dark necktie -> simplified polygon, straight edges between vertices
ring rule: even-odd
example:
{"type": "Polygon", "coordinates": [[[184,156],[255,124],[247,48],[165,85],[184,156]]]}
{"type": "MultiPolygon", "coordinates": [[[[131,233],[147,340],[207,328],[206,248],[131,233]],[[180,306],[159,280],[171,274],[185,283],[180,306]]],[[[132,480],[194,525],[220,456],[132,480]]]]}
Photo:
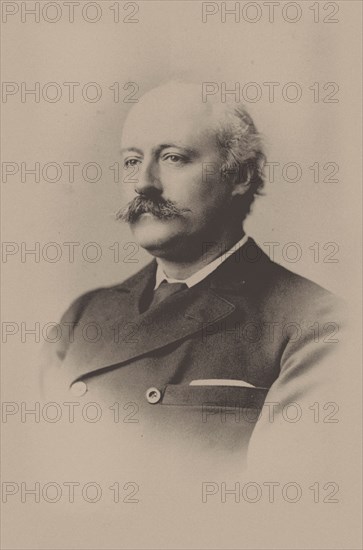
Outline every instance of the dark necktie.
{"type": "Polygon", "coordinates": [[[155,291],[154,289],[153,297],[149,307],[154,307],[164,300],[170,296],[183,290],[188,288],[185,283],[168,283],[165,279],[159,286],[155,291]]]}

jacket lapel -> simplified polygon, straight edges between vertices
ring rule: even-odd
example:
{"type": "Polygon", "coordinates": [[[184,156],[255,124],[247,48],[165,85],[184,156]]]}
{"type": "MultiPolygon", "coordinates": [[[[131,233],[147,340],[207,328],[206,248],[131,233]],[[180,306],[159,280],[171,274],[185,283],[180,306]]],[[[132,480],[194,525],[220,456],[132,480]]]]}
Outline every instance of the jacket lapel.
{"type": "Polygon", "coordinates": [[[251,274],[242,261],[237,263],[233,254],[217,270],[196,286],[171,296],[155,307],[141,313],[139,309],[145,295],[153,289],[155,281],[156,262],[154,261],[125,283],[113,288],[112,308],[115,313],[111,318],[107,306],[95,312],[93,321],[102,327],[102,338],[89,361],[66,360],[64,366],[69,372],[70,383],[81,377],[101,370],[114,368],[186,338],[202,330],[205,326],[230,316],[240,304],[246,288],[246,281],[240,274],[251,274]],[[117,338],[117,326],[125,326],[125,319],[134,328],[132,337],[126,340],[117,338]]]}

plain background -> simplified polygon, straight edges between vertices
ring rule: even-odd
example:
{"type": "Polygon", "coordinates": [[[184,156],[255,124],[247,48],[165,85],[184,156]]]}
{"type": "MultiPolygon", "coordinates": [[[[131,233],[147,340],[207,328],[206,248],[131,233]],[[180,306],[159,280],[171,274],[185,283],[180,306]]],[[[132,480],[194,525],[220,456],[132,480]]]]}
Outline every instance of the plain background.
{"type": "MultiPolygon", "coordinates": [[[[35,244],[59,243],[63,252],[61,259],[54,263],[29,256],[23,263],[18,253],[3,263],[3,321],[16,323],[20,329],[3,347],[3,377],[4,397],[7,401],[33,400],[37,383],[37,354],[42,344],[29,335],[21,342],[21,322],[31,327],[57,321],[73,299],[86,290],[119,282],[149,262],[149,256],[141,250],[134,255],[135,263],[123,262],[130,250],[122,247],[133,240],[127,228],[114,220],[114,213],[123,204],[122,183],[115,183],[108,167],[120,161],[119,146],[123,120],[132,105],[122,102],[124,83],[135,82],[139,86],[137,97],[162,82],[177,78],[199,83],[214,82],[232,88],[235,83],[257,82],[264,93],[260,101],[246,104],[265,140],[268,160],[281,163],[273,183],[266,183],[265,196],[258,199],[246,225],[247,232],[266,250],[262,243],[277,241],[276,261],[346,298],[350,304],[360,303],[360,231],[361,178],[360,37],[361,4],[358,0],[329,3],[339,6],[338,23],[326,24],[322,20],[331,10],[321,2],[321,21],[314,24],[311,1],[298,2],[302,13],[301,20],[295,23],[284,21],[281,12],[284,1],[276,9],[274,23],[269,22],[266,7],[261,3],[263,16],[258,23],[236,22],[230,15],[223,24],[219,13],[202,23],[202,3],[198,1],[150,1],[139,1],[138,24],[115,23],[110,7],[113,2],[101,1],[102,18],[93,25],[81,19],[79,7],[75,12],[75,23],[68,23],[68,12],[64,5],[62,19],[53,25],[45,21],[21,23],[19,13],[3,24],[2,79],[6,82],[26,83],[30,87],[56,81],[62,88],[62,97],[57,103],[35,102],[32,96],[22,103],[18,93],[2,104],[3,162],[27,163],[30,168],[37,161],[42,167],[49,162],[99,163],[103,171],[103,178],[96,183],[84,182],[78,166],[73,184],[68,182],[66,169],[58,182],[35,181],[32,175],[21,183],[19,173],[2,183],[3,217],[2,240],[33,248],[35,244]],[[339,85],[338,103],[314,102],[310,85],[334,82],[339,85]],[[316,161],[322,170],[325,163],[334,162],[339,166],[338,183],[323,183],[326,172],[322,171],[319,183],[314,182],[311,167],[316,161]],[[302,99],[295,103],[285,102],[280,91],[287,82],[297,82],[303,91],[302,99]],[[102,90],[102,99],[95,103],[86,102],[79,91],[88,82],[97,82],[102,90]],[[302,179],[294,184],[281,177],[281,165],[297,162],[302,168],[302,179]],[[97,242],[102,250],[102,258],[94,263],[83,260],[80,250],[88,242],[97,242]],[[282,247],[291,242],[297,242],[303,254],[299,262],[291,263],[282,256],[282,247]],[[339,245],[338,263],[323,262],[330,249],[324,251],[323,246],[331,242],[339,245]],[[64,242],[79,242],[73,263],[69,262],[64,242]],[[74,103],[70,103],[64,82],[78,82],[74,103]],[[269,102],[267,88],[262,82],[278,82],[274,102],[269,102]],[[116,103],[109,87],[115,82],[120,82],[121,101],[116,103]],[[121,261],[115,262],[110,245],[119,242],[121,261]],[[314,262],[311,246],[319,242],[320,259],[314,262]]],[[[25,510],[20,506],[14,510],[4,543],[6,548],[66,547],[93,548],[92,528],[76,544],[69,534],[60,540],[50,533],[43,539],[32,536],[30,523],[24,515],[24,537],[13,530],[25,510]]],[[[19,426],[14,425],[10,447],[15,452],[4,461],[10,472],[26,473],[27,437],[19,426]]],[[[359,548],[357,534],[348,529],[341,540],[330,539],[331,548],[359,548]]],[[[256,547],[300,547],[299,536],[295,540],[258,542],[256,547]]],[[[198,539],[179,536],[173,541],[173,547],[192,547],[198,539]]],[[[143,548],[171,544],[169,539],[148,541],[146,532],[143,548]]],[[[221,544],[237,547],[253,543],[226,537],[221,544]]],[[[323,548],[313,537],[306,547],[323,548]]],[[[110,533],[104,547],[116,547],[110,533]]],[[[130,12],[121,1],[121,17],[130,12]]],[[[67,531],[61,515],[57,521],[67,531]]],[[[223,528],[232,533],[234,523],[223,528]]]]}

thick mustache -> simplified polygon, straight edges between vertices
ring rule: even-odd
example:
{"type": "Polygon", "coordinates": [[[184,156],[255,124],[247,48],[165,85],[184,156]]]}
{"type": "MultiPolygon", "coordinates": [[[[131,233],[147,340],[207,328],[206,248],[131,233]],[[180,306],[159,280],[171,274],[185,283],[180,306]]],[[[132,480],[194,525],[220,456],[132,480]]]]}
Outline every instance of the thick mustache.
{"type": "Polygon", "coordinates": [[[170,200],[159,198],[153,198],[153,199],[141,196],[137,196],[124,208],[120,209],[116,214],[116,219],[129,223],[135,222],[142,214],[149,213],[160,219],[170,219],[181,216],[186,212],[191,211],[188,209],[180,209],[170,200]]]}

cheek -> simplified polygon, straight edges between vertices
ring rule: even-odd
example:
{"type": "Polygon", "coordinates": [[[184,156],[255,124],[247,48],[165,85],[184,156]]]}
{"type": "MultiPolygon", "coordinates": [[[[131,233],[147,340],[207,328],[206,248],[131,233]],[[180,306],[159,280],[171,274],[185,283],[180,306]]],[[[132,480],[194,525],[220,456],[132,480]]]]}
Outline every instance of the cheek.
{"type": "Polygon", "coordinates": [[[135,196],[135,190],[134,186],[135,184],[130,183],[126,183],[122,181],[120,190],[121,191],[120,195],[122,202],[126,204],[127,203],[131,201],[135,196]]]}
{"type": "Polygon", "coordinates": [[[183,205],[188,204],[195,210],[204,209],[210,205],[216,204],[226,200],[227,194],[228,196],[226,185],[216,174],[206,173],[205,168],[201,165],[178,172],[163,174],[163,184],[165,191],[171,199],[173,198],[183,205]]]}
{"type": "Polygon", "coordinates": [[[197,180],[190,195],[191,202],[201,211],[217,210],[226,205],[228,201],[228,189],[225,183],[216,178],[208,178],[208,180],[202,179],[197,180]]]}

